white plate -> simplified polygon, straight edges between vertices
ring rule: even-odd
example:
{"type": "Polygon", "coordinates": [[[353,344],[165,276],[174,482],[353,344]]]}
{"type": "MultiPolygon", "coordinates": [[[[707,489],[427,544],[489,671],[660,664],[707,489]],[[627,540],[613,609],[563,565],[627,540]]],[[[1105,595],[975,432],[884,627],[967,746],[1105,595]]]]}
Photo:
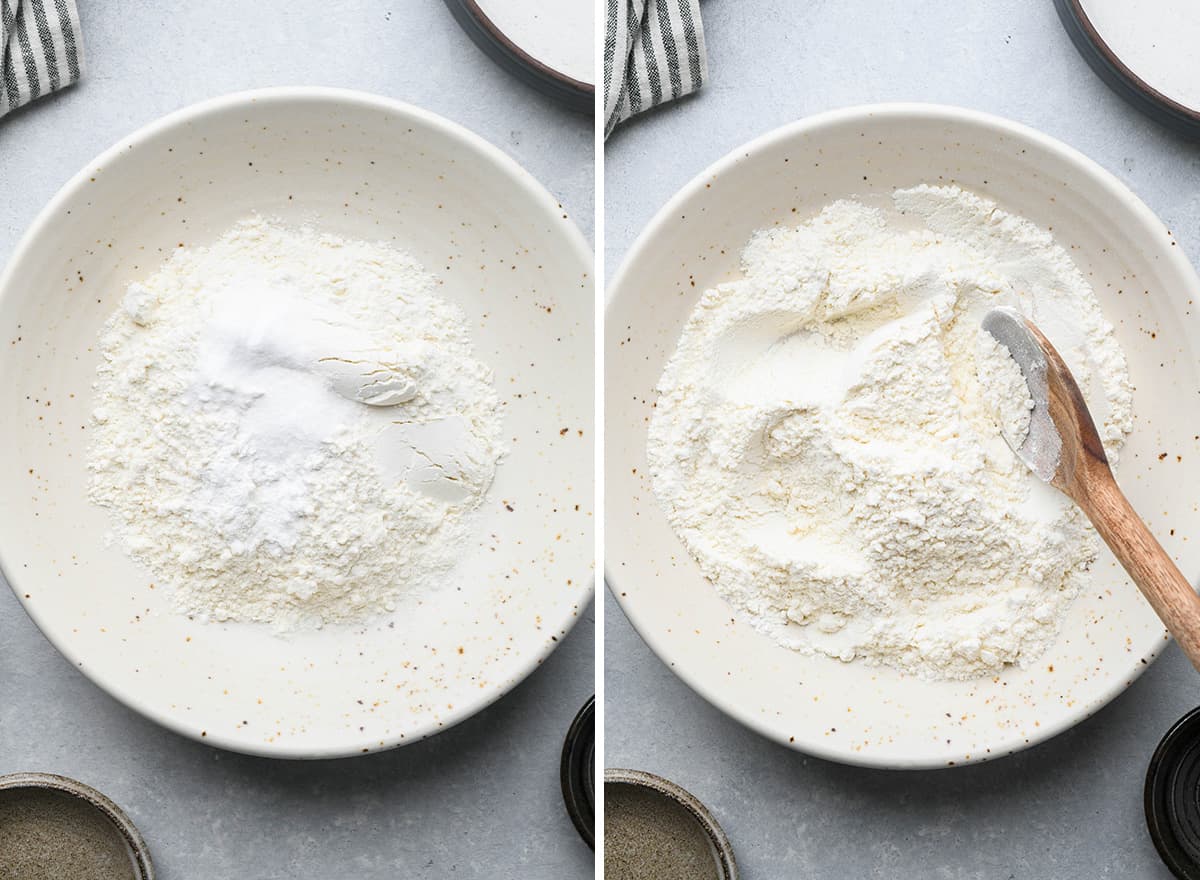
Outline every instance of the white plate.
{"type": "Polygon", "coordinates": [[[934,767],[985,760],[1029,746],[1080,721],[1129,685],[1165,645],[1165,633],[1156,617],[1111,557],[1103,554],[1094,568],[1094,584],[1073,606],[1057,644],[1031,668],[1013,668],[993,680],[928,683],[892,671],[788,651],[733,616],[674,534],[650,488],[645,459],[646,431],[660,373],[697,298],[708,287],[738,277],[739,253],[755,229],[797,223],[838,197],[874,197],[921,182],[957,183],[1051,229],[1087,273],[1128,357],[1135,387],[1135,425],[1117,478],[1189,576],[1200,566],[1200,517],[1191,487],[1200,481],[1200,383],[1195,346],[1200,281],[1166,229],[1132,193],[1097,165],[1059,142],[1010,122],[968,111],[924,105],[884,105],[823,114],[772,132],[738,149],[697,177],[669,202],[642,233],[613,283],[606,319],[606,572],[608,582],[633,624],[658,655],[693,688],[736,719],[781,743],[836,761],[886,767],[934,767]]]}
{"type": "Polygon", "coordinates": [[[382,749],[426,737],[478,711],[529,674],[574,623],[592,593],[592,397],[593,307],[590,251],[556,201],[513,161],[476,136],[430,113],[383,98],[332,89],[279,89],[228,96],[187,108],[140,130],[93,161],[58,193],[21,241],[0,282],[0,468],[0,561],[10,584],[50,641],[91,679],[133,708],[180,733],[226,748],[272,756],[325,757],[382,749]],[[405,608],[395,621],[279,637],[263,627],[194,624],[174,612],[147,572],[105,541],[107,514],[86,502],[85,452],[98,329],[132,280],[147,276],[176,246],[208,243],[252,210],[291,221],[312,220],[335,234],[395,242],[444,279],[443,294],[467,310],[478,357],[495,369],[510,450],[483,505],[483,529],[435,601],[405,608]]]}

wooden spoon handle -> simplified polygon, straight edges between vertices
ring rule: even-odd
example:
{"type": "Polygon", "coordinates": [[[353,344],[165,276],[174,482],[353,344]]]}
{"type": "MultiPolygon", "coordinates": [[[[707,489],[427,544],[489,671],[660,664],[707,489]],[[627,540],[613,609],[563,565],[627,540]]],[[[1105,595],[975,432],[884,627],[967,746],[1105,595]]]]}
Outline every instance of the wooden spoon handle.
{"type": "Polygon", "coordinates": [[[1195,667],[1200,671],[1200,597],[1139,517],[1117,485],[1110,472],[1105,468],[1105,477],[1090,480],[1085,497],[1076,499],[1106,543],[1137,585],[1195,667]]]}

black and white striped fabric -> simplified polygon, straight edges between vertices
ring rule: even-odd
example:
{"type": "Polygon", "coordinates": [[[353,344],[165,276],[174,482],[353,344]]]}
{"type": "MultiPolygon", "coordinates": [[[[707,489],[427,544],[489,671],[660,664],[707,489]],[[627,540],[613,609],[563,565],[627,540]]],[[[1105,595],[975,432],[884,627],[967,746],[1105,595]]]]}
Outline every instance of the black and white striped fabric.
{"type": "Polygon", "coordinates": [[[695,91],[700,88],[707,75],[706,54],[698,0],[607,0],[604,69],[605,117],[605,138],[622,121],[640,112],[695,91]]]}
{"type": "Polygon", "coordinates": [[[82,47],[78,13],[75,0],[0,0],[0,73],[3,81],[0,85],[0,116],[28,102],[74,83],[80,78],[82,47]]]}

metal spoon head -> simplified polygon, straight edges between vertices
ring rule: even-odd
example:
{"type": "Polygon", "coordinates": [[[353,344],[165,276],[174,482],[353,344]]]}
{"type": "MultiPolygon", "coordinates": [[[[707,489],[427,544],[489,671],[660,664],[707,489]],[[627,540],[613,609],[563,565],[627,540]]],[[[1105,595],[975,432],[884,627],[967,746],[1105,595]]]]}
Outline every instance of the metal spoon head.
{"type": "MultiPolygon", "coordinates": [[[[1040,333],[1016,310],[1004,306],[990,311],[982,319],[982,328],[1007,349],[1010,355],[1020,368],[1033,403],[1028,431],[1023,438],[1004,437],[1019,459],[1042,481],[1053,484],[1062,464],[1064,441],[1050,410],[1050,365],[1046,348],[1049,344],[1040,333]]],[[[1054,358],[1059,358],[1051,348],[1054,358]]]]}

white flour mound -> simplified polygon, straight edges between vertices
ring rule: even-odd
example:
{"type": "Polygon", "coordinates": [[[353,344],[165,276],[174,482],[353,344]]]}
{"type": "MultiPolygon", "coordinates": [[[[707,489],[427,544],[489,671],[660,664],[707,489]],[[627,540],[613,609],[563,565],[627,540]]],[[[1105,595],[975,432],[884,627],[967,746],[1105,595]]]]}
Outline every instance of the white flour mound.
{"type": "Polygon", "coordinates": [[[499,408],[490,370],[474,358],[463,311],[435,295],[437,281],[409,256],[387,247],[286,228],[256,217],[243,221],[209,248],[181,249],[148,281],[133,284],[103,330],[89,458],[90,498],[113,515],[115,539],[170,590],[180,610],[203,620],[269,622],[279,630],[357,620],[394,609],[403,597],[423,597],[443,584],[470,533],[469,515],[487,491],[502,452],[499,408]]]}
{"type": "Polygon", "coordinates": [[[1085,519],[1066,499],[1028,473],[1001,438],[1000,430],[1027,431],[1029,397],[1005,350],[985,352],[983,381],[1005,383],[1018,399],[998,412],[985,395],[980,374],[980,318],[991,307],[1007,305],[1027,314],[1055,344],[1078,379],[1113,460],[1132,425],[1131,391],[1125,360],[1085,278],[1047,232],[958,188],[921,186],[893,193],[894,212],[838,201],[799,227],[757,233],[742,254],[744,279],[706,291],[689,320],[659,383],[660,395],[649,429],[648,455],[654,488],[672,525],[721,595],[758,628],[789,648],[890,666],[923,678],[967,679],[1033,660],[1049,646],[1097,554],[1097,540],[1085,519]]]}

